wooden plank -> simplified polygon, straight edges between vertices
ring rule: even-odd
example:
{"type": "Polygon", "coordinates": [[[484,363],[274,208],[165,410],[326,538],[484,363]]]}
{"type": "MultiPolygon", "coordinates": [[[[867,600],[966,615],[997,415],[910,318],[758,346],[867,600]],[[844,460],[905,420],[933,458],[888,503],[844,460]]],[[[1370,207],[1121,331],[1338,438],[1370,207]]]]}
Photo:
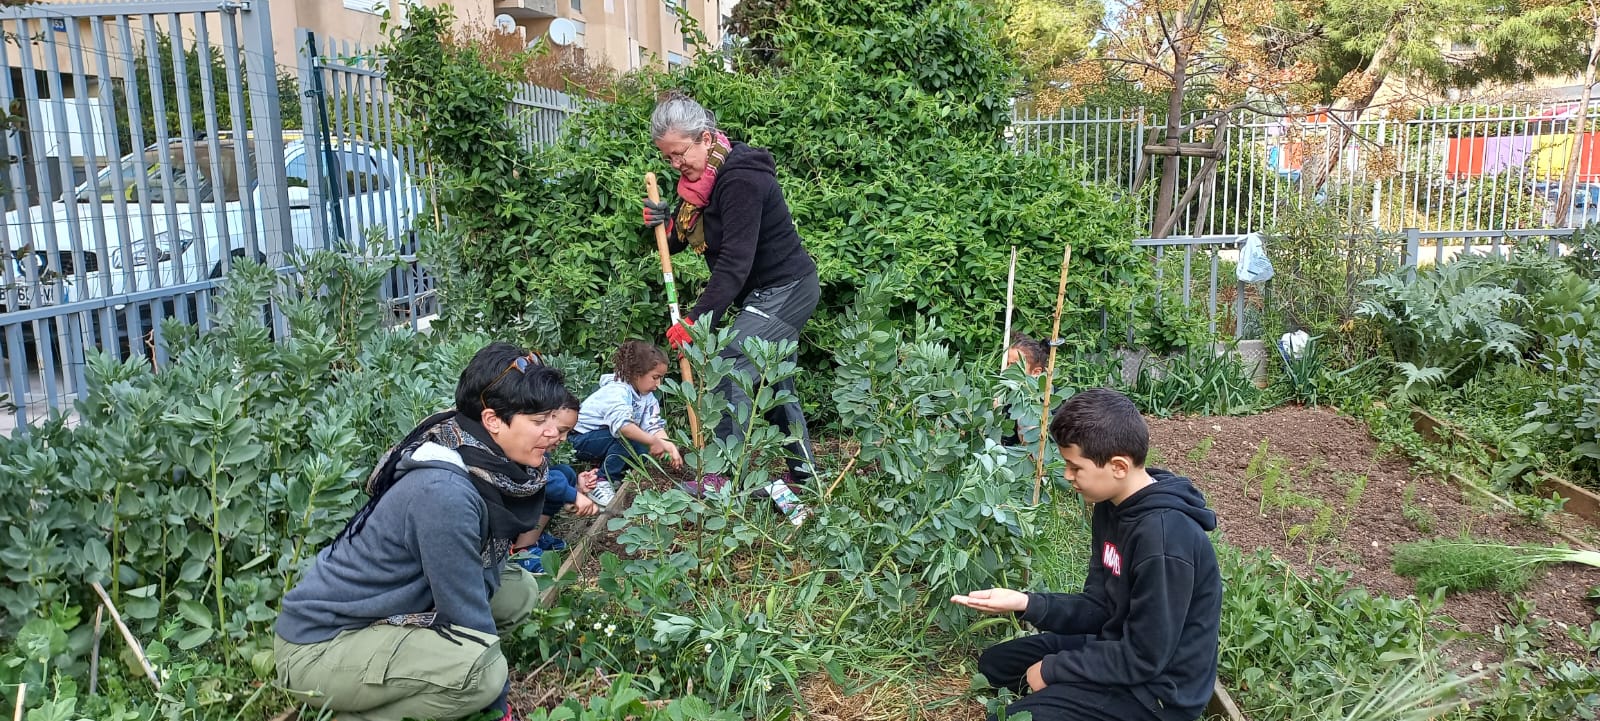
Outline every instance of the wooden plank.
{"type": "Polygon", "coordinates": [[[630,503],[634,483],[625,480],[617,489],[617,494],[610,504],[594,517],[587,530],[583,535],[570,545],[566,556],[553,578],[547,575],[541,578],[550,578],[551,584],[541,592],[540,605],[547,608],[553,606],[558,597],[559,584],[553,581],[577,572],[587,560],[595,536],[605,532],[608,521],[621,513],[630,503]]]}
{"type": "MultiPolygon", "coordinates": [[[[1541,471],[1540,478],[1533,484],[1537,495],[1547,497],[1553,494],[1567,501],[1563,509],[1600,528],[1600,494],[1572,483],[1550,473],[1541,471]]],[[[1431,442],[1448,445],[1459,443],[1472,444],[1484,449],[1491,461],[1500,459],[1497,450],[1476,440],[1460,429],[1419,409],[1414,409],[1411,414],[1415,430],[1431,442]]]]}
{"type": "Polygon", "coordinates": [[[1231,721],[1248,721],[1219,679],[1214,682],[1213,696],[1206,709],[1206,715],[1225,718],[1231,721]]]}
{"type": "Polygon", "coordinates": [[[1600,495],[1551,474],[1544,473],[1536,486],[1539,495],[1547,497],[1553,494],[1566,500],[1563,510],[1579,516],[1596,525],[1600,525],[1600,495]]]}

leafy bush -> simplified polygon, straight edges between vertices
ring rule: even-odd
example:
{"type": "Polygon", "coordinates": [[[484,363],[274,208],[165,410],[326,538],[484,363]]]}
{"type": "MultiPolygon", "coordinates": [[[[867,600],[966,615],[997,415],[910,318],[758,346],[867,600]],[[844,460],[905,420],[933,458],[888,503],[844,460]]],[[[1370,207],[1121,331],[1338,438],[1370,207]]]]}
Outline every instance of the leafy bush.
{"type": "MultiPolygon", "coordinates": [[[[654,337],[665,327],[663,293],[652,241],[638,224],[644,173],[667,171],[648,139],[648,116],[660,90],[681,87],[710,107],[731,137],[772,149],[794,218],[820,270],[824,296],[807,334],[808,346],[835,349],[844,311],[867,276],[898,278],[887,285],[893,317],[908,324],[921,314],[946,327],[955,349],[967,355],[999,347],[1009,247],[1019,247],[1018,308],[1053,308],[1061,245],[1072,244],[1074,255],[1063,327],[1075,337],[1097,331],[1101,307],[1125,313],[1148,280],[1142,257],[1128,242],[1135,234],[1132,206],[1115,202],[1060,158],[1013,154],[1002,138],[1012,84],[993,18],[970,0],[848,2],[800,0],[783,5],[771,26],[773,58],[739,75],[706,61],[668,75],[642,74],[623,79],[607,104],[592,104],[570,121],[564,140],[552,148],[523,149],[504,128],[504,104],[514,70],[448,35],[448,15],[419,8],[386,48],[391,87],[416,123],[409,137],[435,165],[439,205],[450,218],[450,230],[426,244],[443,283],[447,324],[457,327],[524,328],[541,347],[593,351],[627,336],[654,337]]],[[[680,258],[676,268],[689,298],[704,284],[708,270],[696,259],[680,258]]],[[[1022,329],[1041,334],[1042,317],[1023,319],[1022,329]]]]}
{"type": "Polygon", "coordinates": [[[1342,204],[1295,203],[1281,205],[1266,248],[1275,270],[1267,312],[1268,325],[1264,339],[1272,342],[1283,332],[1302,330],[1322,338],[1322,350],[1341,366],[1348,366],[1373,355],[1379,342],[1369,325],[1357,322],[1357,305],[1364,295],[1362,284],[1383,267],[1395,265],[1392,240],[1361,225],[1342,204]]]}
{"type": "MultiPolygon", "coordinates": [[[[731,412],[747,432],[745,444],[714,441],[685,455],[690,475],[717,472],[731,479],[725,488],[697,499],[680,490],[642,490],[612,526],[630,558],[605,557],[593,591],[580,591],[566,608],[546,611],[518,636],[567,670],[636,670],[667,697],[691,686],[713,703],[762,719],[792,705],[802,677],[822,671],[843,679],[848,656],[907,661],[968,642],[947,635],[972,623],[968,614],[947,601],[952,594],[975,588],[1020,583],[1030,562],[1034,512],[1028,501],[1034,465],[1024,454],[998,446],[996,387],[990,375],[971,372],[945,344],[939,327],[924,323],[911,338],[884,318],[883,305],[864,298],[845,317],[833,395],[858,472],[837,474],[825,467],[813,483],[796,489],[811,511],[803,529],[796,529],[763,498],[751,494],[776,479],[771,462],[787,439],[763,419],[763,412],[793,398],[769,385],[799,372],[786,358],[794,346],[749,339],[744,350],[764,371],[762,384],[736,377],[755,407],[732,408],[719,396],[668,381],[666,394],[694,407],[707,428],[731,412]]],[[[734,334],[695,327],[696,343],[688,348],[699,388],[713,387],[730,372],[730,362],[717,353],[734,334]]],[[[1021,403],[1031,398],[1024,388],[1014,396],[1021,403]]]]}
{"type": "Polygon", "coordinates": [[[1378,323],[1398,367],[1406,373],[1406,391],[1435,384],[1454,388],[1494,361],[1519,362],[1533,335],[1523,324],[1530,307],[1526,292],[1537,292],[1546,280],[1535,278],[1552,273],[1555,262],[1547,257],[1520,254],[1509,260],[1486,256],[1466,256],[1440,266],[1414,270],[1402,269],[1366,282],[1373,295],[1357,304],[1357,312],[1378,323]]]}
{"type": "MultiPolygon", "coordinates": [[[[88,586],[102,581],[127,622],[163,669],[168,690],[199,691],[199,704],[223,703],[246,682],[271,679],[271,625],[280,599],[319,548],[342,526],[378,453],[420,418],[449,404],[458,370],[483,339],[436,343],[409,331],[385,332],[378,290],[388,270],[379,251],[371,258],[320,253],[304,260],[293,276],[247,262],[236,265],[220,298],[216,329],[202,336],[171,320],[164,328],[171,360],[155,371],[147,361],[91,358],[88,391],[78,405],[77,427],[58,419],[0,443],[0,528],[7,534],[0,577],[0,636],[17,640],[19,657],[0,666],[0,682],[54,683],[55,675],[81,678],[87,668],[88,616],[99,602],[88,586]],[[261,315],[266,303],[276,304],[287,320],[287,335],[274,343],[261,315]],[[69,642],[35,642],[61,635],[69,642]]],[[[78,712],[110,719],[115,699],[90,702],[78,712]]]]}

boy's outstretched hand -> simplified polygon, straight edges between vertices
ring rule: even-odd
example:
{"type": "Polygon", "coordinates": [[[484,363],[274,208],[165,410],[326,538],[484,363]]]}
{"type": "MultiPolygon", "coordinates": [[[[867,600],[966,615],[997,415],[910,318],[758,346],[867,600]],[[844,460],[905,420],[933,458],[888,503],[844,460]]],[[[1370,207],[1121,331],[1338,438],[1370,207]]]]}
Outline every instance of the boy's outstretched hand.
{"type": "Polygon", "coordinates": [[[1028,603],[1028,594],[1005,588],[992,588],[972,592],[965,595],[956,595],[951,597],[951,602],[987,613],[1021,612],[1026,610],[1028,603]]]}

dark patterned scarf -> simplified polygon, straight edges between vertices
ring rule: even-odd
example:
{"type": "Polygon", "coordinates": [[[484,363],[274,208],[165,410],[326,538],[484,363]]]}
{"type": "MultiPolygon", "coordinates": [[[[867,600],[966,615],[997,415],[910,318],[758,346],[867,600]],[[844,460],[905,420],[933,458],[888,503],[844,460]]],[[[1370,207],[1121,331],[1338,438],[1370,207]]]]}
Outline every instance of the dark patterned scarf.
{"type": "Polygon", "coordinates": [[[434,443],[458,453],[466,465],[469,477],[487,507],[487,531],[482,556],[483,567],[488,568],[503,561],[517,535],[535,527],[543,511],[548,460],[543,466],[530,468],[511,461],[480,423],[451,410],[428,417],[403,440],[384,453],[366,482],[365,489],[371,498],[352,518],[333,543],[360,532],[378,503],[400,478],[397,465],[425,443],[434,443]]]}

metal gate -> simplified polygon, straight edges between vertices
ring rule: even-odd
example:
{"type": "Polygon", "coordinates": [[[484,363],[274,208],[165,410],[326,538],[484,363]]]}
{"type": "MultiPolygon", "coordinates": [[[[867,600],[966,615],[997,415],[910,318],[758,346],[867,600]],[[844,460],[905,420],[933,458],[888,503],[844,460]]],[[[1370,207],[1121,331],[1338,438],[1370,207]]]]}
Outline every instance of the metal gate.
{"type": "Polygon", "coordinates": [[[0,211],[0,434],[69,404],[84,388],[85,349],[99,347],[121,358],[163,356],[161,321],[169,316],[208,328],[215,285],[236,258],[245,256],[280,265],[295,236],[285,171],[286,149],[267,2],[204,0],[155,0],[140,2],[32,5],[0,11],[0,211]]]}

